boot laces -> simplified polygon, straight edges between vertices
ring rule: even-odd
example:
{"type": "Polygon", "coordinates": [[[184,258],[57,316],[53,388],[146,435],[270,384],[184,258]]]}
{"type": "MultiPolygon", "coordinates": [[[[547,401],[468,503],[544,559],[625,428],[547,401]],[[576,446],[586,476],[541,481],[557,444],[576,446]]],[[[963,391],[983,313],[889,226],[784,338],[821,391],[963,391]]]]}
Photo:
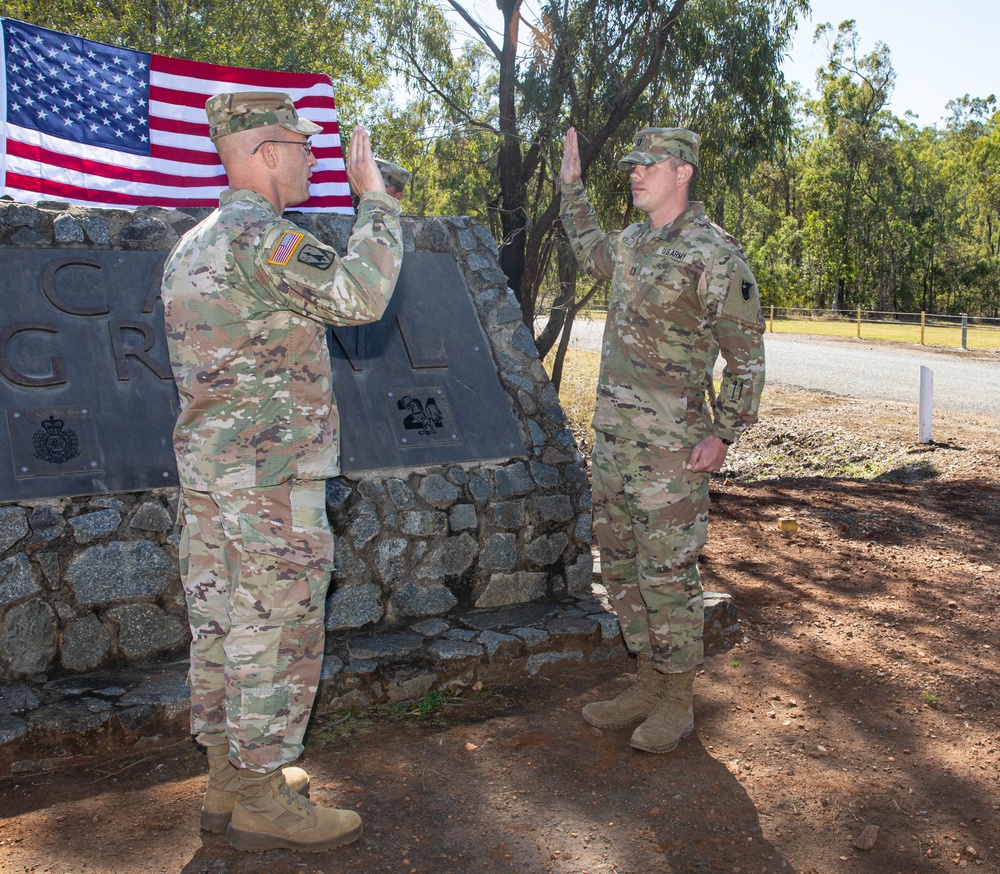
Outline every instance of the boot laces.
{"type": "Polygon", "coordinates": [[[294,792],[283,782],[278,795],[286,799],[286,803],[289,807],[294,803],[299,811],[305,811],[306,815],[312,813],[312,804],[310,800],[304,796],[294,792]]]}

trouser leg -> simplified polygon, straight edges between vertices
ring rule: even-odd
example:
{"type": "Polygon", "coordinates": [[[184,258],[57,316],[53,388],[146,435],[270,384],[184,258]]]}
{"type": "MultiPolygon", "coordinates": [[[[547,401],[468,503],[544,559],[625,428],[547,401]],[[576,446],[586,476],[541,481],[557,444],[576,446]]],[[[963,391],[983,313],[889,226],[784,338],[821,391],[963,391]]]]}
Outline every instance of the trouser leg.
{"type": "Polygon", "coordinates": [[[203,746],[214,746],[226,742],[225,661],[224,643],[229,630],[229,582],[233,576],[237,558],[235,549],[227,539],[221,523],[219,506],[210,494],[184,489],[182,493],[184,523],[179,550],[181,577],[186,599],[191,633],[189,683],[191,698],[191,731],[203,746]]]}
{"type": "Polygon", "coordinates": [[[708,504],[708,475],[688,472],[683,468],[689,453],[685,450],[674,452],[599,435],[595,439],[593,468],[595,519],[604,576],[606,545],[611,576],[604,579],[630,649],[651,653],[656,670],[675,673],[691,670],[703,661],[703,596],[697,561],[707,535],[708,504]]]}
{"type": "Polygon", "coordinates": [[[323,607],[330,572],[304,567],[266,555],[244,553],[239,583],[234,592],[231,629],[225,641],[227,725],[230,741],[236,746],[242,767],[265,773],[298,758],[302,751],[302,741],[318,687],[323,655],[323,607]]]}
{"type": "Polygon", "coordinates": [[[614,438],[596,431],[592,459],[592,482],[594,526],[600,553],[602,579],[619,620],[626,645],[631,652],[651,654],[646,607],[638,587],[637,547],[626,495],[627,472],[623,471],[615,454],[614,438]]]}
{"type": "Polygon", "coordinates": [[[227,737],[233,760],[246,768],[267,773],[300,756],[303,738],[317,690],[323,655],[323,614],[332,563],[332,537],[326,520],[324,483],[316,482],[193,496],[192,506],[205,510],[203,514],[188,508],[182,557],[192,630],[192,728],[201,743],[209,745],[227,737]]]}

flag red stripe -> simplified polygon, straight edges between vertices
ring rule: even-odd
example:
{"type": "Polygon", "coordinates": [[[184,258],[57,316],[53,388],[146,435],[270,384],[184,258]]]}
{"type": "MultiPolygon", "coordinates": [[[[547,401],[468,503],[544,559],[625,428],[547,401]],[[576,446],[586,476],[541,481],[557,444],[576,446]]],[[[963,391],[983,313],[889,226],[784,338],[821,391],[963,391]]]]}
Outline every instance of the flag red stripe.
{"type": "MultiPolygon", "coordinates": [[[[180,164],[193,164],[210,166],[217,165],[221,166],[217,152],[213,151],[209,152],[182,148],[154,142],[151,148],[151,158],[166,162],[174,162],[180,164]]],[[[313,181],[347,181],[346,169],[335,167],[315,172],[312,177],[313,181]],[[325,174],[335,174],[328,178],[325,174]]],[[[331,148],[321,148],[312,150],[318,159],[343,159],[343,150],[337,147],[331,148]]]]}
{"type": "Polygon", "coordinates": [[[309,88],[315,85],[331,85],[331,79],[324,74],[300,73],[291,73],[219,66],[212,64],[157,55],[152,55],[150,71],[210,81],[224,81],[236,84],[257,86],[264,90],[281,90],[309,88]]]}
{"type": "MultiPolygon", "coordinates": [[[[150,82],[149,96],[150,100],[178,106],[183,106],[203,112],[210,92],[206,91],[184,91],[161,84],[153,77],[150,82]]],[[[301,112],[310,109],[317,109],[334,110],[333,102],[330,96],[319,94],[303,94],[294,101],[297,109],[301,112]]],[[[299,90],[303,88],[302,83],[289,86],[292,90],[299,90]]],[[[337,122],[326,122],[331,125],[337,122]]]]}
{"type": "MultiPolygon", "coordinates": [[[[71,200],[84,200],[114,206],[130,207],[149,206],[159,206],[177,208],[191,208],[196,207],[215,208],[218,204],[218,198],[175,198],[160,196],[147,196],[127,194],[120,192],[98,190],[7,172],[7,187],[71,200]]],[[[351,203],[350,195],[311,198],[304,206],[322,209],[342,209],[351,203]]]]}
{"type": "MultiPolygon", "coordinates": [[[[209,141],[209,127],[207,123],[198,123],[162,116],[151,116],[149,120],[149,130],[157,130],[175,134],[195,137],[209,141]]],[[[335,134],[339,132],[336,122],[320,123],[323,128],[323,134],[335,134]]]]}
{"type": "MultiPolygon", "coordinates": [[[[225,187],[228,183],[227,175],[222,171],[212,176],[197,176],[173,174],[159,171],[128,168],[46,150],[38,146],[10,140],[7,149],[9,155],[46,166],[59,168],[91,176],[122,182],[165,186],[179,189],[219,186],[225,187]]],[[[315,185],[347,182],[346,172],[338,169],[315,170],[310,177],[310,182],[315,185]]]]}

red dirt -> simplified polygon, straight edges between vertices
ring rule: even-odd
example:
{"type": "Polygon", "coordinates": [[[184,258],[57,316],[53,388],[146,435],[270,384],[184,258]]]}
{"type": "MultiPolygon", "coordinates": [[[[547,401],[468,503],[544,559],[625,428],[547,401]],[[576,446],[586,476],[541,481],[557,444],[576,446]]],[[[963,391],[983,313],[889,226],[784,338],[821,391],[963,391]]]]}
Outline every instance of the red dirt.
{"type": "Polygon", "coordinates": [[[287,872],[538,872],[619,874],[917,872],[963,869],[1000,870],[1000,734],[997,603],[1000,592],[1000,442],[995,423],[948,421],[941,445],[914,447],[915,413],[909,408],[772,392],[756,435],[733,457],[733,471],[744,478],[714,482],[710,535],[703,566],[706,588],[733,594],[748,638],[732,651],[711,655],[696,683],[696,730],[671,754],[655,756],[630,749],[627,731],[596,731],[579,718],[581,705],[624,688],[628,680],[621,664],[552,671],[517,689],[490,689],[462,696],[424,716],[373,712],[316,716],[302,764],[312,772],[315,800],[359,809],[367,822],[364,837],[347,848],[324,854],[238,853],[220,837],[198,833],[198,810],[206,779],[203,757],[179,729],[130,747],[101,745],[55,770],[0,777],[0,872],[283,874],[287,872]],[[804,476],[817,468],[812,435],[837,431],[839,452],[881,457],[890,471],[881,481],[804,476]],[[745,477],[776,445],[787,446],[790,473],[783,479],[749,483],[745,477]],[[795,519],[798,531],[779,531],[778,518],[795,519]],[[905,459],[924,461],[923,475],[905,459]],[[928,463],[939,475],[925,478],[928,463]]]}

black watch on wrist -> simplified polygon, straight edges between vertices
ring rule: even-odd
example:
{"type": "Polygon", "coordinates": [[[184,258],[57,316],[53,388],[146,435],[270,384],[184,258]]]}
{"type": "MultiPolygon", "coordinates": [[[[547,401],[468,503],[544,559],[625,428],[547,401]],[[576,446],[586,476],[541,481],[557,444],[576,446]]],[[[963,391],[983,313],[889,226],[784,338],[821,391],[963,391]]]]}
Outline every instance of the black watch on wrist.
{"type": "Polygon", "coordinates": [[[732,445],[734,441],[730,439],[720,437],[717,439],[720,439],[726,446],[730,446],[732,445]]]}

